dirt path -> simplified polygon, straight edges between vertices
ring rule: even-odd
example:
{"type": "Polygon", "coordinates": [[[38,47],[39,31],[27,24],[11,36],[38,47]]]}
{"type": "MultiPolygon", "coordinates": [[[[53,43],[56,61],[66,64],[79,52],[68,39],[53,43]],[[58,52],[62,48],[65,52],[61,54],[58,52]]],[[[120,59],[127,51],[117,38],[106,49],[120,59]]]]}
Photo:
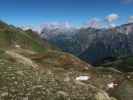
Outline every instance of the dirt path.
{"type": "Polygon", "coordinates": [[[10,50],[6,51],[6,54],[10,55],[10,56],[16,60],[16,61],[25,65],[32,66],[34,68],[38,68],[38,65],[30,59],[24,56],[17,53],[13,51],[8,51],[10,50]]]}

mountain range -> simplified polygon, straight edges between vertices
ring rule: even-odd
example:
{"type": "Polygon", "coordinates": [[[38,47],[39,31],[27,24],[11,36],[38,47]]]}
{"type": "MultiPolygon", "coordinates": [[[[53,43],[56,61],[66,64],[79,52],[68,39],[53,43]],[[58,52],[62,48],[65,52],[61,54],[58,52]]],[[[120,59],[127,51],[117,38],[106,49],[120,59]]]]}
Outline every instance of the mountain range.
{"type": "Polygon", "coordinates": [[[127,24],[115,27],[106,29],[84,28],[72,29],[74,28],[68,29],[67,29],[64,31],[60,30],[60,28],[56,29],[56,31],[53,29],[47,29],[46,27],[42,30],[41,35],[42,39],[43,37],[45,38],[51,43],[57,46],[63,50],[63,51],[71,53],[88,62],[92,64],[99,64],[103,62],[105,60],[103,59],[114,58],[125,57],[131,55],[129,56],[133,55],[133,24],[131,23],[127,24]],[[48,33],[49,35],[49,36],[47,35],[48,33]]]}

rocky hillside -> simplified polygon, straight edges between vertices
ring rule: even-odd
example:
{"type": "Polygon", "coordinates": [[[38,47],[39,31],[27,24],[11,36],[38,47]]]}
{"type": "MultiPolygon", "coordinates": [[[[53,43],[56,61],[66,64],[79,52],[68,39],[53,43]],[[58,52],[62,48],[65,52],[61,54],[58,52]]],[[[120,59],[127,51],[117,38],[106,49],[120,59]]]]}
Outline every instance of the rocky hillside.
{"type": "Polygon", "coordinates": [[[112,68],[102,68],[104,67],[95,68],[88,64],[82,61],[76,57],[70,54],[58,51],[58,50],[48,45],[51,45],[45,41],[47,45],[42,45],[42,40],[36,37],[34,33],[28,31],[23,31],[20,29],[12,27],[4,23],[3,22],[0,26],[0,82],[0,96],[1,100],[58,100],[132,100],[133,96],[132,94],[133,90],[133,73],[123,73],[119,71],[112,68]]]}

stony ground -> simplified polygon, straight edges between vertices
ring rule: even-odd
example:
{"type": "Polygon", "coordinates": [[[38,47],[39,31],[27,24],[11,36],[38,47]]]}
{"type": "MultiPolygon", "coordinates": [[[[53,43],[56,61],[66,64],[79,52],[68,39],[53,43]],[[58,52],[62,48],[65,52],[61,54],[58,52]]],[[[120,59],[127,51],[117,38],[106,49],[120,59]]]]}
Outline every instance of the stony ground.
{"type": "Polygon", "coordinates": [[[40,54],[30,51],[25,50],[18,48],[20,49],[15,49],[3,51],[1,51],[0,56],[0,100],[132,100],[133,96],[133,74],[131,73],[124,74],[114,69],[110,68],[106,69],[101,67],[97,69],[83,62],[69,54],[57,52],[55,51],[48,51],[42,54],[40,54]],[[81,76],[85,76],[89,77],[88,79],[84,80],[76,80],[78,79],[76,78],[81,76]],[[110,85],[112,83],[113,81],[113,85],[110,85]],[[115,87],[114,84],[115,84],[117,85],[115,87]]]}

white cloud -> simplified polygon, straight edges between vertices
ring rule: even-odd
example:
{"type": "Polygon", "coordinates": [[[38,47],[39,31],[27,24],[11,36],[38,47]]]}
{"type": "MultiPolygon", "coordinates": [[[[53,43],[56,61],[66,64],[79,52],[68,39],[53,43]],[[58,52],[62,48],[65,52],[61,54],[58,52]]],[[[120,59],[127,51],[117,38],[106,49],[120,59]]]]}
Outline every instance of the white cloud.
{"type": "Polygon", "coordinates": [[[62,29],[60,28],[65,29],[67,28],[68,29],[72,27],[73,26],[69,23],[71,22],[65,21],[63,22],[47,22],[41,25],[42,28],[54,29],[58,28],[62,29]]]}
{"type": "Polygon", "coordinates": [[[19,27],[23,30],[25,31],[31,29],[31,30],[36,32],[39,33],[41,32],[41,27],[40,26],[38,27],[39,26],[26,25],[20,25],[22,26],[17,26],[19,27]]]}
{"type": "Polygon", "coordinates": [[[33,26],[29,25],[22,25],[24,26],[19,26],[20,28],[24,30],[33,29],[33,26]]]}
{"type": "Polygon", "coordinates": [[[103,27],[102,26],[100,19],[96,18],[93,18],[91,19],[84,24],[86,25],[82,26],[86,28],[87,27],[94,28],[98,29],[103,27]]]}
{"type": "Polygon", "coordinates": [[[119,15],[114,13],[111,14],[109,14],[109,15],[105,17],[105,19],[107,22],[110,28],[111,27],[115,27],[115,23],[113,23],[119,19],[119,15]]]}
{"type": "Polygon", "coordinates": [[[111,14],[107,16],[106,15],[106,20],[110,23],[116,21],[119,17],[119,15],[117,14],[113,13],[111,14]]]}
{"type": "Polygon", "coordinates": [[[129,4],[133,3],[133,0],[122,0],[120,1],[124,4],[129,4]]]}
{"type": "Polygon", "coordinates": [[[133,16],[129,16],[128,21],[128,23],[133,23],[133,16]]]}

